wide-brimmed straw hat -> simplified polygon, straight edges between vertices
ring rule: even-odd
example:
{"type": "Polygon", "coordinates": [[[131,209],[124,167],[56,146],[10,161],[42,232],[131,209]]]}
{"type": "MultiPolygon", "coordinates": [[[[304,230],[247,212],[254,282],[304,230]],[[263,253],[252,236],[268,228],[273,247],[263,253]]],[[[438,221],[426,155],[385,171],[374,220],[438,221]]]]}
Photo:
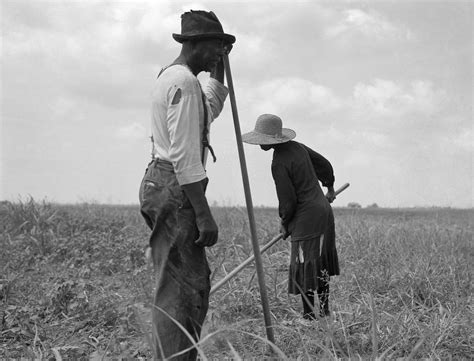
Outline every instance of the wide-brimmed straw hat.
{"type": "Polygon", "coordinates": [[[182,43],[187,40],[195,40],[213,38],[222,39],[226,43],[233,44],[236,40],[235,36],[224,33],[222,25],[215,14],[211,11],[209,12],[201,10],[192,10],[181,15],[181,34],[172,34],[173,37],[177,42],[182,43]]]}
{"type": "Polygon", "coordinates": [[[287,142],[296,137],[296,133],[292,129],[282,128],[282,121],[280,117],[270,114],[263,114],[258,117],[254,130],[250,132],[243,134],[242,137],[243,142],[250,144],[261,145],[266,145],[283,143],[287,142]]]}

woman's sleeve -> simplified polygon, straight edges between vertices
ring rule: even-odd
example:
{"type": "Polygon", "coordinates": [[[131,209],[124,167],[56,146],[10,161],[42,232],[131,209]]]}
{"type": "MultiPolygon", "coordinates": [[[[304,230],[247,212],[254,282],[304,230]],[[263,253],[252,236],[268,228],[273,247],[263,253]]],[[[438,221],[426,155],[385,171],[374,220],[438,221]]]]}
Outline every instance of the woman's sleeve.
{"type": "Polygon", "coordinates": [[[312,164],[318,179],[322,183],[324,187],[330,187],[334,185],[335,178],[333,168],[330,162],[324,157],[310,148],[302,144],[308,153],[310,157],[312,164]]]}
{"type": "Polygon", "coordinates": [[[278,164],[272,164],[272,174],[275,184],[278,198],[279,202],[279,215],[281,219],[281,223],[285,226],[287,226],[295,214],[297,202],[296,193],[293,184],[289,175],[288,170],[284,165],[276,163],[278,164]]]}

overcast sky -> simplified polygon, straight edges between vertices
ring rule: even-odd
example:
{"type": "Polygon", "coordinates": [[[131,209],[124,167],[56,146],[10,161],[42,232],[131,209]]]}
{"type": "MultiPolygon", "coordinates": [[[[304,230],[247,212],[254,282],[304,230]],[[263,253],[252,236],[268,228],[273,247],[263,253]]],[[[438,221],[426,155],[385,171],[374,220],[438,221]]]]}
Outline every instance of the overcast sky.
{"type": "MultiPolygon", "coordinates": [[[[172,40],[171,33],[180,33],[180,14],[191,9],[214,10],[226,30],[237,37],[230,59],[242,132],[253,130],[256,118],[263,113],[274,113],[283,118],[284,126],[296,130],[297,139],[330,159],[335,170],[336,188],[348,181],[352,186],[335,200],[334,206],[344,206],[351,202],[391,207],[432,206],[473,207],[472,115],[473,90],[473,7],[471,2],[345,1],[209,1],[193,2],[171,1],[41,1],[1,0],[1,176],[0,199],[15,201],[26,196],[58,202],[137,203],[138,186],[150,157],[149,125],[151,88],[159,69],[173,61],[180,51],[180,44],[172,40]]],[[[223,205],[244,205],[245,201],[229,100],[212,128],[211,142],[218,158],[217,163],[208,162],[208,200],[223,205]]],[[[270,170],[271,152],[263,152],[256,146],[244,145],[254,205],[277,206],[277,199],[270,170]]]]}

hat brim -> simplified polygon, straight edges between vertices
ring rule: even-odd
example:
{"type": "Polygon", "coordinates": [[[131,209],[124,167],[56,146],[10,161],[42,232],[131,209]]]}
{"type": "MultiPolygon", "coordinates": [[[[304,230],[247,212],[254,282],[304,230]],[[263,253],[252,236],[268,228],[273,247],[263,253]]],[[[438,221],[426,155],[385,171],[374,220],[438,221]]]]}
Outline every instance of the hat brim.
{"type": "Polygon", "coordinates": [[[235,43],[236,39],[235,36],[229,34],[223,33],[205,33],[201,34],[187,35],[177,34],[173,33],[172,36],[177,42],[182,43],[187,40],[211,39],[220,39],[224,40],[225,43],[231,44],[235,43]]]}
{"type": "Polygon", "coordinates": [[[278,144],[288,142],[296,137],[296,133],[292,129],[284,128],[282,130],[282,136],[278,137],[260,133],[255,131],[248,132],[242,135],[242,141],[249,144],[259,145],[263,145],[278,144]]]}

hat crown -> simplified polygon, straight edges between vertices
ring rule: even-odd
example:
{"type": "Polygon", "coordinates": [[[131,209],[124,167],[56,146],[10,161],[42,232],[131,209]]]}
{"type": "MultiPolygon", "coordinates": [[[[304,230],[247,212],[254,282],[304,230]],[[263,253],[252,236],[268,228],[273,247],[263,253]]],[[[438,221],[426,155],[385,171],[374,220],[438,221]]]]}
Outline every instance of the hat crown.
{"type": "Polygon", "coordinates": [[[216,15],[211,11],[209,12],[201,10],[192,10],[181,15],[181,34],[177,34],[173,33],[172,35],[175,40],[181,43],[188,40],[196,40],[196,41],[204,39],[222,39],[227,44],[233,44],[236,40],[235,36],[225,33],[221,24],[216,15]]]}
{"type": "Polygon", "coordinates": [[[269,114],[263,114],[258,117],[256,123],[254,131],[258,133],[280,138],[282,137],[282,122],[281,118],[275,115],[269,114]]]}
{"type": "Polygon", "coordinates": [[[262,114],[257,119],[254,130],[242,135],[242,139],[245,143],[254,144],[265,145],[279,144],[287,142],[295,138],[296,134],[292,129],[284,128],[282,126],[282,121],[280,117],[272,114],[262,114]]]}
{"type": "Polygon", "coordinates": [[[182,14],[181,19],[181,35],[190,36],[199,34],[214,33],[223,33],[223,28],[217,17],[213,12],[209,12],[201,10],[191,10],[190,12],[186,12],[182,14]]]}

